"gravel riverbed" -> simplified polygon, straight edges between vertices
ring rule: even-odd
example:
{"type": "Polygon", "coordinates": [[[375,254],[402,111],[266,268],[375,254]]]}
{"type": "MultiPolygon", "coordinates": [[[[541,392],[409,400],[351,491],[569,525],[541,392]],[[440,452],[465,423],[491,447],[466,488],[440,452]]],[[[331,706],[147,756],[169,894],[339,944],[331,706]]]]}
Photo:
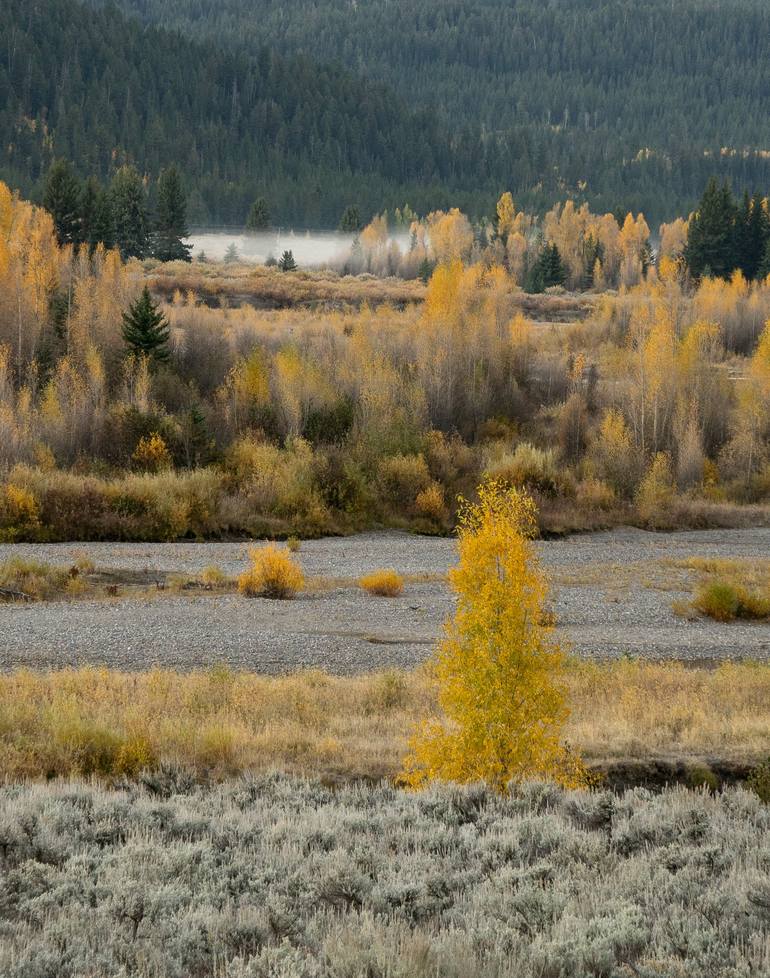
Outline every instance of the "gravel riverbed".
{"type": "MultiPolygon", "coordinates": [[[[222,663],[272,674],[307,666],[342,673],[415,665],[427,657],[453,607],[453,597],[443,580],[431,580],[408,584],[401,598],[373,598],[354,586],[355,578],[375,568],[393,567],[405,574],[437,577],[445,573],[455,559],[454,541],[388,531],[303,542],[298,556],[307,574],[348,582],[283,602],[224,595],[160,593],[156,596],[26,604],[0,604],[0,668],[44,668],[97,663],[120,669],[144,669],[154,665],[190,669],[222,663]]],[[[674,614],[671,601],[688,596],[688,572],[669,563],[689,556],[770,560],[770,528],[657,534],[626,528],[538,543],[542,562],[553,578],[552,602],[561,637],[577,655],[602,659],[628,655],[699,662],[746,659],[770,660],[770,625],[750,623],[721,624],[708,620],[689,621],[674,614]]],[[[64,565],[86,554],[99,569],[192,574],[212,564],[233,575],[246,567],[248,543],[185,543],[163,544],[81,543],[0,546],[0,560],[16,555],[64,565]]]]}

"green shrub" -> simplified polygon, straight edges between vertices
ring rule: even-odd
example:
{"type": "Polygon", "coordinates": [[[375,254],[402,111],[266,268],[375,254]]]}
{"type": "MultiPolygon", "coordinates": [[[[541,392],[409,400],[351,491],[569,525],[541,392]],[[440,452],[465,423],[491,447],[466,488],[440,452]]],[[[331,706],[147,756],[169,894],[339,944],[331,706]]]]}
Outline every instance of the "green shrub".
{"type": "Polygon", "coordinates": [[[717,581],[702,585],[697,592],[693,604],[698,611],[720,622],[729,622],[737,619],[760,620],[770,617],[770,599],[752,592],[742,586],[723,581],[717,581]]]}
{"type": "Polygon", "coordinates": [[[542,450],[527,442],[520,442],[512,453],[503,446],[498,445],[489,452],[483,479],[507,483],[512,486],[525,487],[547,493],[555,493],[560,485],[559,472],[555,453],[551,450],[542,450]]]}

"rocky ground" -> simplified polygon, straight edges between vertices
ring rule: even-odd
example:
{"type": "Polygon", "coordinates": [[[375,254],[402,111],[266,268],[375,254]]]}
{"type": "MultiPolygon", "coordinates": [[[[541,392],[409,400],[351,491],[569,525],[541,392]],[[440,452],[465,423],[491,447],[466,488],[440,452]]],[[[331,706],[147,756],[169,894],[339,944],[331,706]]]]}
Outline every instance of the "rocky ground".
{"type": "MultiPolygon", "coordinates": [[[[453,541],[389,532],[303,542],[298,556],[308,576],[325,580],[290,603],[246,598],[233,594],[168,593],[89,600],[0,605],[0,667],[56,667],[89,663],[139,670],[154,665],[183,668],[205,667],[218,663],[272,673],[303,667],[318,667],[341,673],[413,665],[428,656],[444,620],[452,613],[453,598],[442,578],[454,559],[453,541]],[[421,579],[408,584],[402,597],[390,599],[371,597],[355,586],[355,578],[368,571],[387,566],[421,579]]],[[[553,580],[553,605],[561,636],[576,654],[602,659],[628,655],[702,662],[735,659],[770,659],[770,625],[749,623],[721,624],[705,619],[690,621],[673,614],[672,601],[688,598],[693,573],[670,562],[695,556],[747,559],[770,559],[770,528],[655,534],[629,528],[539,543],[542,560],[553,580]]],[[[0,546],[0,561],[14,554],[64,565],[85,554],[101,569],[141,572],[151,584],[170,573],[193,574],[212,564],[233,575],[247,565],[247,543],[194,543],[160,544],[76,544],[0,546]]]]}

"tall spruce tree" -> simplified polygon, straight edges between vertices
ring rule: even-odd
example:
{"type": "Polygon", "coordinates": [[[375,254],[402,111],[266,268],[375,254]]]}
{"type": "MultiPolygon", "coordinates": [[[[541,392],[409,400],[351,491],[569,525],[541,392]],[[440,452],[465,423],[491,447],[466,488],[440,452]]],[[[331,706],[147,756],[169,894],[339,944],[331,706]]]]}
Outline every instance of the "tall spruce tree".
{"type": "Polygon", "coordinates": [[[546,288],[563,285],[566,280],[566,271],[556,244],[552,243],[544,246],[530,272],[527,285],[527,291],[536,293],[543,292],[546,288]]]}
{"type": "Polygon", "coordinates": [[[345,210],[340,221],[339,230],[345,233],[358,233],[363,227],[359,209],[354,205],[349,205],[345,210]]]}
{"type": "Polygon", "coordinates": [[[179,260],[190,262],[192,246],[184,244],[183,239],[189,235],[187,224],[187,201],[180,173],[175,165],[161,171],[158,181],[157,208],[153,246],[153,256],[163,262],[179,260]]]}
{"type": "Polygon", "coordinates": [[[685,256],[689,270],[694,277],[699,278],[704,275],[727,278],[738,265],[736,224],[738,212],[732,193],[727,183],[721,185],[713,177],[708,184],[697,209],[690,221],[685,256]]]}
{"type": "Polygon", "coordinates": [[[149,253],[149,232],[146,193],[141,176],[133,166],[124,165],[115,173],[110,188],[110,201],[116,243],[124,259],[133,258],[145,258],[149,253]]]}
{"type": "Polygon", "coordinates": [[[43,206],[52,215],[59,245],[76,244],[81,240],[81,186],[72,166],[68,161],[61,159],[53,163],[47,176],[43,199],[43,206]]]}
{"type": "Polygon", "coordinates": [[[147,286],[145,286],[140,296],[123,315],[123,339],[130,352],[139,356],[145,356],[159,363],[167,361],[169,357],[168,343],[170,334],[169,325],[163,314],[153,301],[147,286]]]}
{"type": "Polygon", "coordinates": [[[270,227],[271,217],[267,202],[264,197],[259,197],[253,202],[247,218],[246,226],[249,231],[261,231],[266,230],[270,227]]]}

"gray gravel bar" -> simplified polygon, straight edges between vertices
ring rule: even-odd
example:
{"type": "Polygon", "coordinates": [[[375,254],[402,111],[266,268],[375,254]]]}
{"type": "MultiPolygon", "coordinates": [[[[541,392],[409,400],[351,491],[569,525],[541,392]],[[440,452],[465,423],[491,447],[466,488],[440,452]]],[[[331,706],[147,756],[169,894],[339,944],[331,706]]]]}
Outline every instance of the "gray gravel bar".
{"type": "MultiPolygon", "coordinates": [[[[274,674],[302,667],[319,667],[341,674],[390,667],[410,667],[426,658],[454,604],[451,593],[441,580],[408,584],[403,596],[393,599],[374,598],[350,584],[284,602],[242,598],[238,595],[160,594],[156,597],[29,604],[0,604],[0,668],[50,668],[83,664],[102,664],[121,669],[144,669],[154,665],[187,669],[223,664],[274,674]]],[[[543,563],[554,576],[553,604],[561,636],[578,655],[602,659],[628,655],[699,662],[746,659],[770,660],[770,625],[745,623],[723,625],[707,620],[688,621],[673,614],[671,601],[688,595],[681,583],[683,572],[666,566],[665,560],[697,556],[747,559],[770,558],[770,528],[657,534],[626,528],[539,543],[543,563]]],[[[352,579],[379,567],[394,567],[405,574],[443,575],[454,559],[454,541],[388,531],[303,542],[298,556],[307,574],[352,579]]],[[[64,565],[85,554],[101,569],[194,573],[213,563],[231,574],[245,568],[248,543],[186,543],[164,544],[80,543],[0,546],[0,560],[16,555],[64,565]]]]}

